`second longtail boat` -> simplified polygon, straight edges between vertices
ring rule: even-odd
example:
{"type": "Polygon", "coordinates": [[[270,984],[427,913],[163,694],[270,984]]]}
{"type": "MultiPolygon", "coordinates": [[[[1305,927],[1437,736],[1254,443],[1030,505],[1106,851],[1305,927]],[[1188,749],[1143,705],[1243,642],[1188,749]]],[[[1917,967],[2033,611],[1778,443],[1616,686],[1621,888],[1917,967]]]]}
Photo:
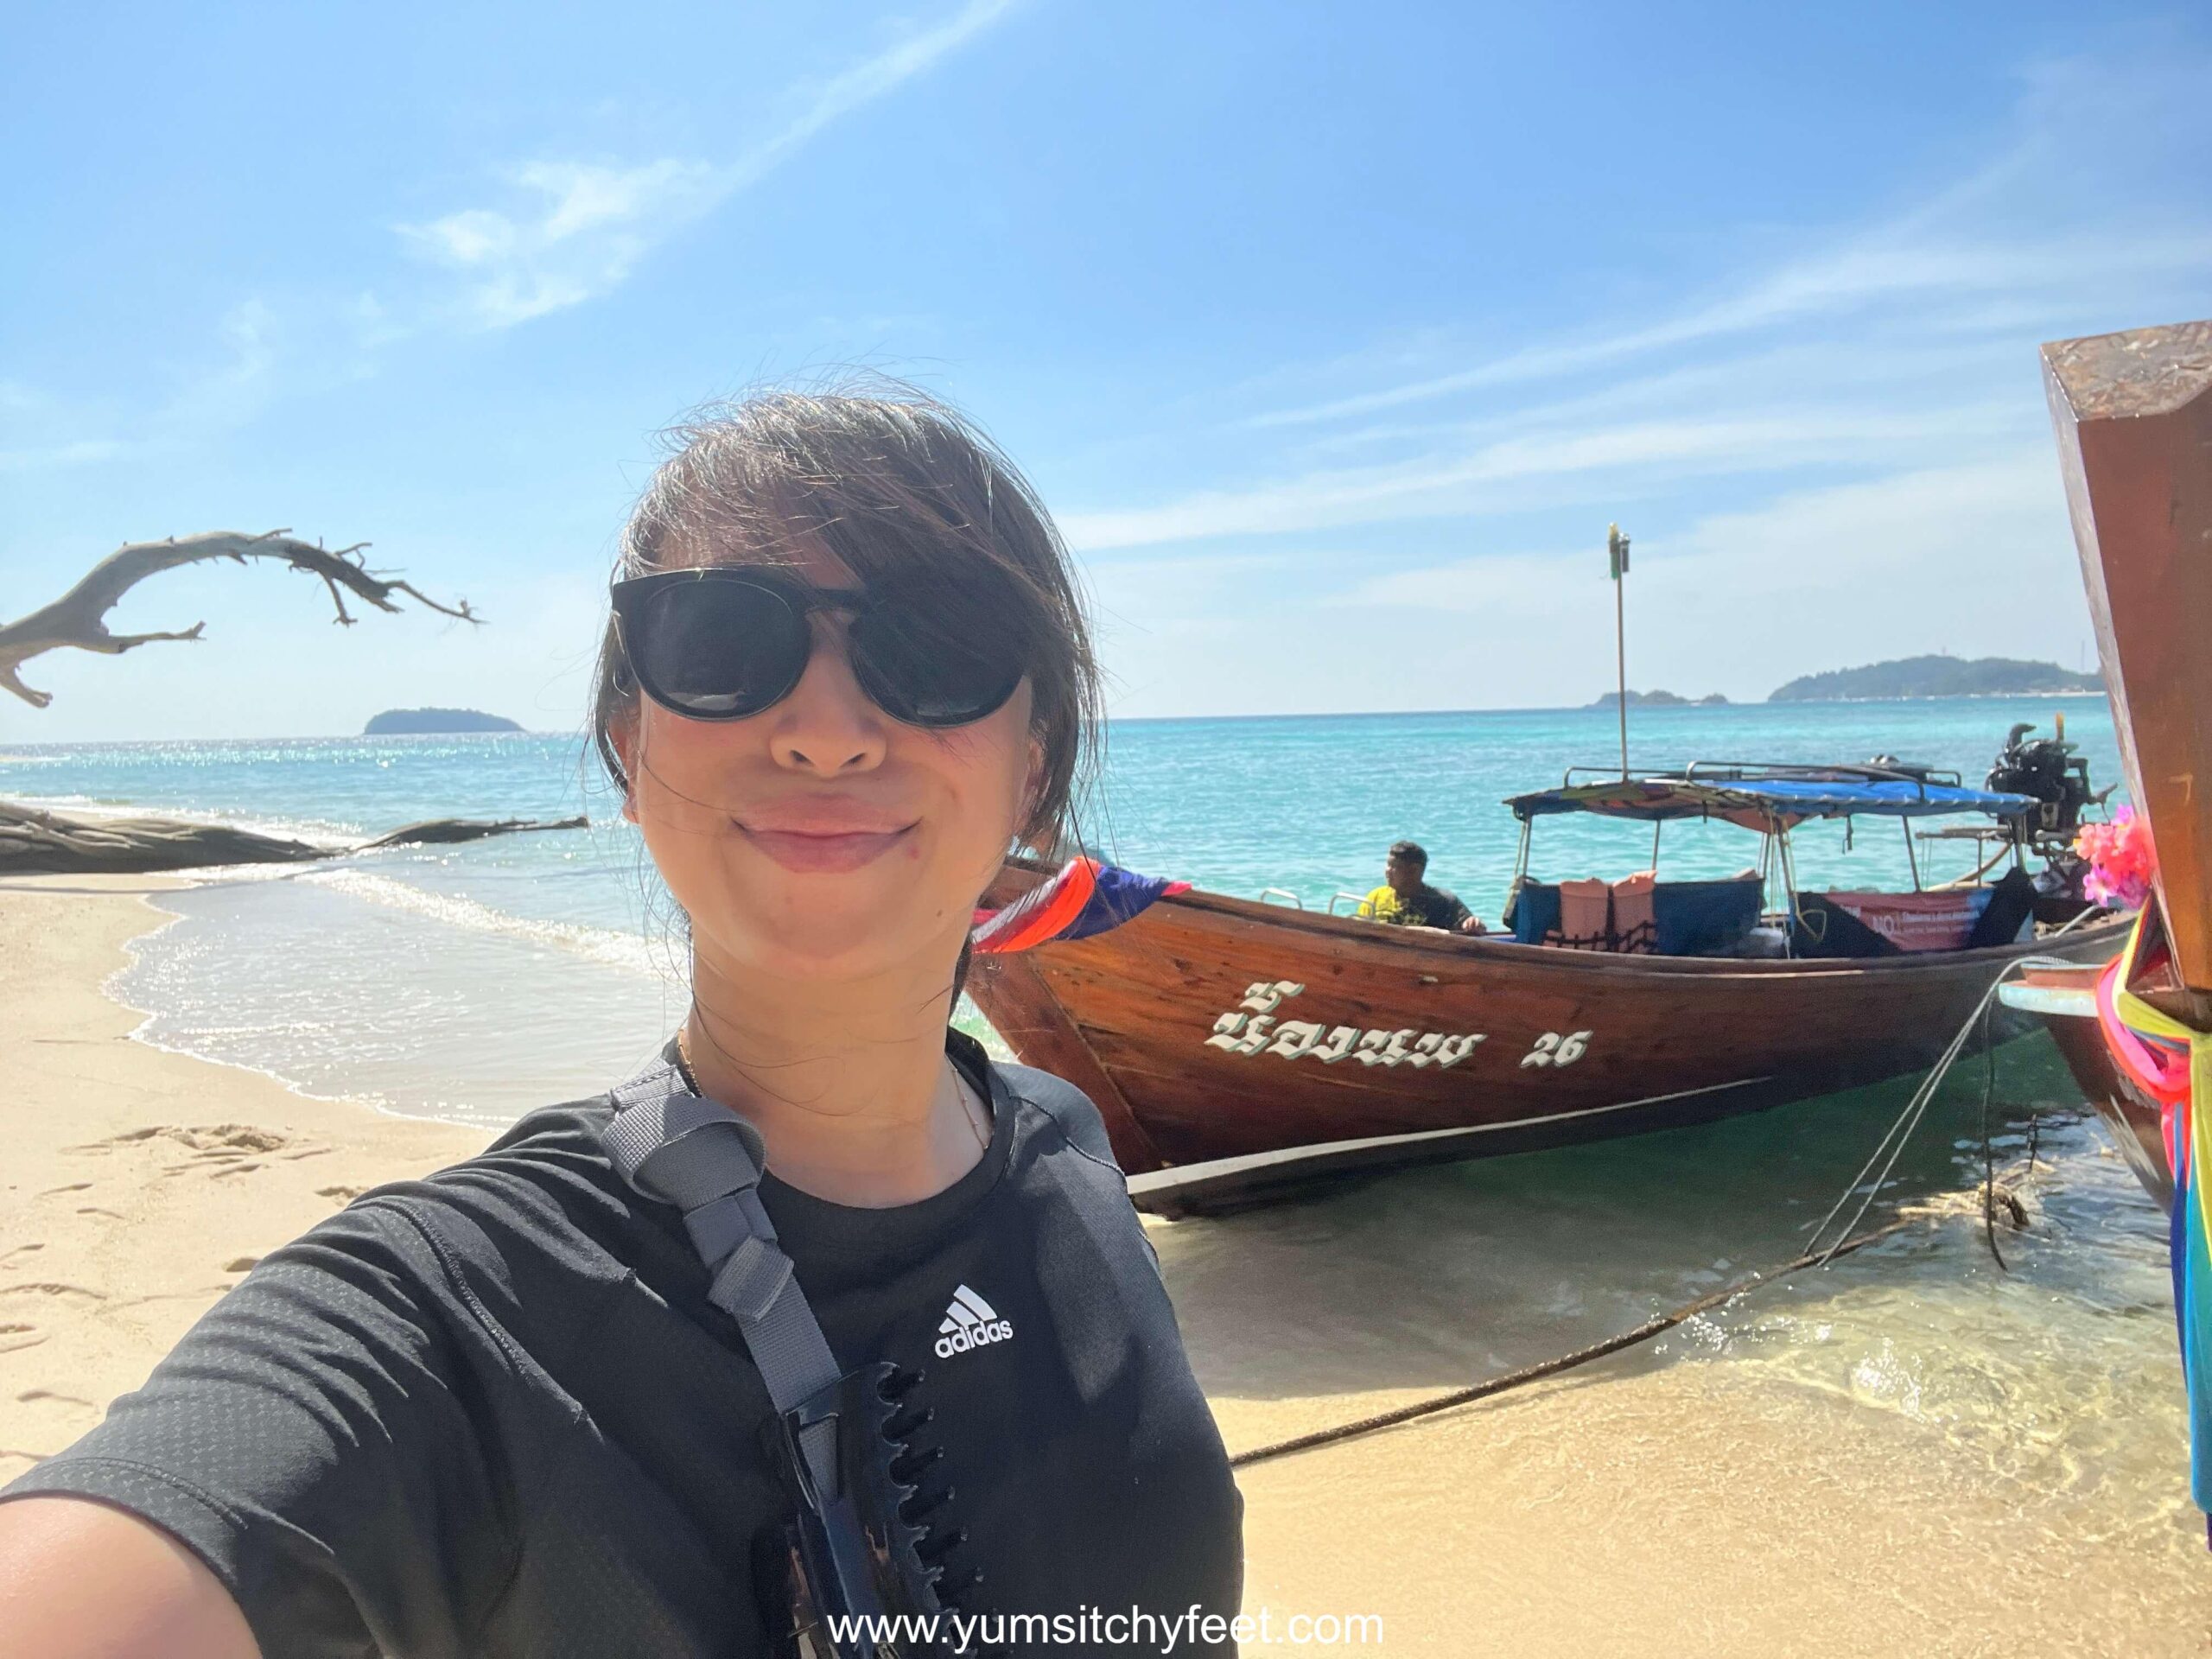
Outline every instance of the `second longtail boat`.
{"type": "MultiPolygon", "coordinates": [[[[1102,926],[1046,931],[1033,948],[993,952],[989,936],[1017,933],[1023,918],[1076,914],[1100,867],[1011,861],[984,901],[1000,920],[982,932],[969,989],[1018,1058],[1077,1083],[1099,1105],[1137,1203],[1167,1215],[1236,1207],[1362,1170],[1516,1152],[1689,1124],[1818,1096],[1916,1071],[1934,1062],[2009,963],[2042,953],[2088,963],[2111,957],[2127,924],[2096,919],[2062,880],[2030,874],[2026,855],[2051,825],[2051,802],[1915,768],[1700,764],[1668,775],[1564,785],[1512,799],[1525,833],[1509,937],[1467,937],[1155,884],[1102,926]],[[1789,831],[1808,819],[1979,817],[2012,868],[2002,879],[1923,893],[1807,892],[1796,887],[1789,831]],[[1531,879],[1528,848],[1538,821],[1569,812],[1656,823],[1692,818],[1733,823],[1762,837],[1758,867],[1729,880],[1550,884],[1531,879]]],[[[2024,1016],[1999,1011],[1997,1034],[2026,1030],[2024,1016]]]]}

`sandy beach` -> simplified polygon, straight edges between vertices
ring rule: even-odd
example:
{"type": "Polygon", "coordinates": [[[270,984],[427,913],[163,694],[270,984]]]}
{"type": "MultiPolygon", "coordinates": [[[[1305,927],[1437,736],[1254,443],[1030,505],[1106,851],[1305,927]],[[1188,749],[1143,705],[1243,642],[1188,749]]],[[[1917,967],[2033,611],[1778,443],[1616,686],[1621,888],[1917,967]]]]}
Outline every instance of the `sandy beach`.
{"type": "Polygon", "coordinates": [[[35,878],[0,891],[0,1076],[7,1077],[5,1179],[0,1182],[0,1480],[10,1478],[98,1423],[110,1399],[138,1386],[158,1357],[261,1256],[372,1186],[419,1173],[474,1154],[487,1139],[482,1134],[295,1093],[269,1077],[159,1050],[130,1039],[142,1017],[104,995],[102,982],[124,963],[125,943],[168,920],[138,896],[182,884],[159,876],[35,878]]]}
{"type": "MultiPolygon", "coordinates": [[[[2144,1515],[2139,1495],[2089,1479],[2063,1493],[2011,1479],[1923,1423],[1719,1363],[1655,1363],[1630,1355],[1476,1408],[1246,1471],[1249,1612],[1267,1614],[1278,1641],[1247,1652],[1288,1652],[1292,1615],[1380,1615],[1382,1650],[1396,1654],[2201,1653],[2212,1640],[2212,1565],[2184,1515],[2144,1515]]],[[[141,1018],[102,992],[130,940],[165,920],[147,901],[173,884],[150,878],[54,879],[0,887],[0,1063],[7,1077],[5,1180],[0,1184],[0,1479],[83,1433],[256,1258],[368,1187],[467,1156],[484,1134],[294,1093],[268,1077],[156,1050],[130,1037],[141,1018]]],[[[1192,1356],[1233,1450],[1399,1403],[1427,1389],[1334,1392],[1314,1375],[1307,1343],[1254,1341],[1251,1284],[1229,1274],[1181,1274],[1166,1251],[1192,1356]]]]}

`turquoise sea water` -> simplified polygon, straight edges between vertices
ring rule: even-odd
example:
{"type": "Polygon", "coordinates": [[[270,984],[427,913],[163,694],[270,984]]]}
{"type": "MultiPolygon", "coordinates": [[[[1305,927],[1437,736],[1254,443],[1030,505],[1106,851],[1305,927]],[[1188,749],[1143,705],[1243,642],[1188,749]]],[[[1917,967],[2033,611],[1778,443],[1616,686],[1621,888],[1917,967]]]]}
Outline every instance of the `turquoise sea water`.
{"type": "MultiPolygon", "coordinates": [[[[205,814],[309,837],[365,837],[425,817],[592,817],[591,829],[350,856],[309,867],[221,871],[157,901],[180,919],[141,942],[111,989],[148,1014],[142,1038],[397,1110],[494,1125],[543,1103],[596,1091],[640,1060],[683,1014],[686,1000],[667,900],[575,736],[531,735],[52,746],[0,739],[0,796],[69,809],[205,814]]],[[[1974,1453],[2023,1493],[2024,1538],[2086,1526],[2172,1551],[2191,1547],[2162,1220],[2107,1146],[2044,1037],[1999,1055],[1992,1125],[1999,1161],[2021,1158],[2032,1125],[2042,1166],[2027,1190],[2037,1228],[2005,1242],[2008,1270],[1989,1259],[1969,1193],[1981,1170],[1980,1063],[1961,1070],[1901,1169],[1893,1195],[1950,1218],[1682,1330],[1643,1358],[1732,1363],[1901,1416],[1974,1453]]],[[[1580,1149],[1394,1176],[1312,1203],[1160,1229],[1161,1249],[1209,1388],[1232,1394],[1264,1387],[1266,1352],[1327,1329],[1326,1389],[1444,1386],[1572,1348],[1796,1252],[1904,1098],[1887,1087],[1719,1125],[1580,1149]]],[[[1313,908],[1379,882],[1384,848],[1408,836],[1430,849],[1432,878],[1494,918],[1511,873],[1519,831],[1500,800],[1618,756],[1613,717],[1590,710],[1122,722],[1113,728],[1083,836],[1130,868],[1247,897],[1287,888],[1313,908]]],[[[1882,753],[1955,770],[1978,784],[2012,723],[2065,721],[2100,786],[2119,778],[2112,725],[2098,698],[1647,709],[1631,713],[1632,760],[1641,766],[1707,760],[1863,761],[1882,753]]],[[[1839,828],[1808,825],[1796,837],[1805,885],[1904,886],[1910,854],[1896,826],[1865,825],[1847,853],[1839,828]]],[[[1537,826],[1533,865],[1541,875],[1620,874],[1649,863],[1649,829],[1553,818],[1537,826]]],[[[1722,874],[1757,860],[1757,838],[1724,826],[1668,829],[1663,870],[1722,874]]],[[[1962,848],[1921,844],[1923,875],[1962,872],[1962,848]]]]}
{"type": "MultiPolygon", "coordinates": [[[[185,919],[144,948],[120,990],[150,1013],[149,1039],[275,1071],[316,1091],[363,1094],[393,1109],[502,1122],[535,1104],[589,1090],[681,1014],[679,949],[644,849],[575,735],[497,735],[48,746],[0,741],[0,795],[64,808],[207,814],[309,839],[354,841],[428,817],[592,818],[590,829],[361,855],[324,865],[213,873],[206,886],[164,902],[185,919]]],[[[1430,878],[1495,918],[1512,871],[1519,830],[1501,800],[1618,753],[1612,715],[1587,710],[1128,721],[1112,727],[1079,825],[1085,841],[1134,868],[1247,897],[1284,889],[1316,908],[1379,883],[1384,849],[1408,836],[1430,849],[1430,878]]],[[[1643,766],[1711,760],[1863,761],[1880,753],[1955,770],[1978,784],[2010,725],[2028,721],[2048,731],[2061,712],[2101,782],[2118,775],[2110,721],[2100,698],[1667,709],[1631,714],[1631,760],[1643,766]]],[[[1896,824],[1862,828],[1847,855],[1840,827],[1804,826],[1794,839],[1805,885],[1906,886],[1913,856],[1931,876],[1969,867],[1959,843],[1909,847],[1896,824]]],[[[1650,830],[1592,819],[1550,818],[1537,825],[1532,862],[1539,875],[1623,874],[1650,861],[1650,830]]],[[[1686,875],[1728,874],[1757,860],[1758,839],[1729,826],[1669,826],[1659,847],[1662,869],[1686,875]]]]}
{"type": "MultiPolygon", "coordinates": [[[[149,1014],[149,1039],[272,1071],[316,1091],[363,1095],[391,1109],[501,1122],[535,1104],[592,1090],[682,1014],[680,946],[644,849],[576,735],[499,734],[60,746],[0,742],[0,795],[67,809],[206,814],[311,840],[351,842],[429,817],[558,818],[588,814],[590,828],[354,855],[311,866],[223,871],[163,902],[184,919],[145,946],[118,988],[149,1014]]],[[[1502,800],[1617,755],[1617,725],[1605,710],[1124,721],[1111,728],[1079,824],[1084,841],[1134,868],[1247,897],[1274,888],[1315,908],[1376,885],[1389,842],[1411,836],[1431,851],[1430,878],[1496,918],[1513,868],[1519,829],[1502,800]]],[[[1954,770],[1976,783],[2013,722],[2050,729],[2062,713],[2100,781],[2115,778],[2118,756],[2100,698],[1667,709],[1631,714],[1631,760],[1645,766],[1703,760],[1865,760],[1882,753],[1954,770]]],[[[1969,867],[1961,843],[1909,843],[1897,824],[1870,823],[1850,847],[1837,825],[1805,825],[1794,838],[1805,885],[1892,886],[1969,867]]],[[[1570,817],[1538,824],[1531,861],[1540,875],[1623,874],[1650,861],[1649,829],[1570,817]]],[[[1724,824],[1669,826],[1659,845],[1662,868],[1682,875],[1727,874],[1757,860],[1758,838],[1724,824]]]]}

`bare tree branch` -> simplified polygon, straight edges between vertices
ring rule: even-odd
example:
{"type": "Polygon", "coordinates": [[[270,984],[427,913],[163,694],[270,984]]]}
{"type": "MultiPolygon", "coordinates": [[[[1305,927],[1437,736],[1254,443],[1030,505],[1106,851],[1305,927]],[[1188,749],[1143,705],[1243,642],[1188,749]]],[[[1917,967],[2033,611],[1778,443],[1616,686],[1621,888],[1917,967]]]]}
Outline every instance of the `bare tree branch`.
{"type": "Polygon", "coordinates": [[[359,556],[366,543],[333,551],[294,538],[280,529],[257,537],[224,531],[124,546],[105,558],[58,600],[11,623],[0,624],[0,687],[40,709],[49,705],[52,695],[27,687],[17,675],[22,663],[48,651],[67,646],[116,656],[147,642],[201,639],[204,621],[183,631],[118,635],[108,631],[104,618],[133,585],[156,574],[186,564],[222,558],[245,564],[252,559],[270,559],[321,577],[334,603],[337,625],[352,626],[356,620],[344,603],[347,591],[385,613],[400,611],[392,596],[403,594],[431,611],[473,623],[483,621],[463,599],[452,607],[430,600],[409,582],[385,579],[370,572],[359,556]]]}

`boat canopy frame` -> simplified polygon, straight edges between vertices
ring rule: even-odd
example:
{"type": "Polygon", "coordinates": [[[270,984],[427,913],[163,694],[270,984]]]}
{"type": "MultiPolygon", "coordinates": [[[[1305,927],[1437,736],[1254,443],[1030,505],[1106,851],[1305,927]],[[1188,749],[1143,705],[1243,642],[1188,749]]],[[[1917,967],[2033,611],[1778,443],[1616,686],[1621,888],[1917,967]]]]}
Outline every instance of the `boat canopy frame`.
{"type": "Polygon", "coordinates": [[[1577,783],[1577,774],[1595,773],[1598,768],[1569,767],[1560,787],[1508,798],[1505,803],[1524,823],[1535,817],[1580,812],[1649,822],[1681,818],[1719,819],[1756,830],[1790,827],[1810,819],[1874,816],[1910,817],[1972,812],[2009,823],[2024,817],[2040,804],[2033,797],[1963,786],[1955,772],[1927,768],[1700,760],[1675,772],[1610,772],[1600,781],[1577,783]]]}
{"type": "Polygon", "coordinates": [[[1796,880],[1789,831],[1806,821],[1841,818],[1847,830],[1858,816],[1892,817],[1899,820],[1916,892],[1923,887],[1910,823],[1916,817],[1974,812],[1995,820],[2016,850],[2038,803],[2033,797],[1966,786],[1955,770],[1911,766],[1694,760],[1679,770],[1621,772],[1618,767],[1577,766],[1567,767],[1560,786],[1506,799],[1522,825],[1514,875],[1516,885],[1528,878],[1535,818],[1580,812],[1653,824],[1651,868],[1657,871],[1662,826],[1676,819],[1719,820],[1761,834],[1764,843],[1758,869],[1763,886],[1770,882],[1778,862],[1792,912],[1796,907],[1796,880]]]}

